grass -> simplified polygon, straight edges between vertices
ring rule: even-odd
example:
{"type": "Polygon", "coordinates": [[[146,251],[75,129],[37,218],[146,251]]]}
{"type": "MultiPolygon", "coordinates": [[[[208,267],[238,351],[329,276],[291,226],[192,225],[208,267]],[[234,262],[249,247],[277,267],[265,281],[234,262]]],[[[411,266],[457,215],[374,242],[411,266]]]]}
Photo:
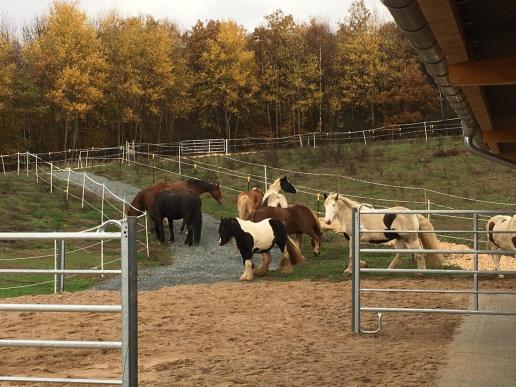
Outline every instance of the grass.
{"type": "MultiPolygon", "coordinates": [[[[91,228],[101,223],[101,214],[93,207],[100,208],[100,199],[91,195],[86,195],[86,204],[83,209],[79,199],[81,193],[79,189],[71,186],[69,200],[59,188],[64,189],[64,183],[55,181],[54,194],[50,194],[48,185],[44,182],[36,183],[33,176],[27,177],[23,175],[18,176],[12,173],[0,176],[0,211],[2,215],[1,232],[15,231],[19,232],[38,231],[79,231],[91,228]]],[[[54,269],[54,241],[0,241],[0,268],[24,269],[28,268],[39,269],[54,269]],[[22,259],[35,256],[41,257],[34,259],[22,259]]],[[[34,274],[24,275],[5,274],[0,276],[0,297],[6,297],[50,293],[54,291],[54,276],[34,274]],[[36,286],[31,285],[46,282],[36,286]]],[[[100,244],[96,241],[66,241],[66,269],[89,269],[100,265],[100,244]],[[95,243],[98,243],[90,249],[78,250],[95,243]]],[[[156,260],[148,260],[143,251],[138,254],[139,266],[153,266],[170,261],[170,250],[156,243],[151,247],[156,260]]],[[[65,279],[65,290],[70,291],[85,290],[103,279],[99,276],[87,275],[89,276],[71,276],[65,279]]],[[[105,241],[104,246],[105,269],[116,269],[120,267],[120,241],[105,241]]],[[[122,214],[105,202],[105,218],[120,219],[122,214]]],[[[144,236],[140,231],[138,238],[143,242],[144,236]]],[[[115,208],[117,203],[111,203],[115,208]]]]}

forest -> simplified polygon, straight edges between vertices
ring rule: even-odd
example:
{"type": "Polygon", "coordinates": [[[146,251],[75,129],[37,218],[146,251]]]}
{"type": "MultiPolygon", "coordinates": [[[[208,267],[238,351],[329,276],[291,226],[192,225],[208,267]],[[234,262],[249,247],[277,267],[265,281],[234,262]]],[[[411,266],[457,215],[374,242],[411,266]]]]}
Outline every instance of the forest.
{"type": "Polygon", "coordinates": [[[233,20],[201,20],[188,30],[182,30],[169,20],[158,20],[150,16],[122,17],[115,9],[89,19],[77,2],[55,1],[45,15],[37,16],[29,25],[15,26],[4,21],[0,27],[0,153],[28,150],[42,152],[82,147],[119,145],[127,140],[164,142],[207,137],[281,136],[317,131],[356,130],[389,124],[450,117],[452,113],[426,74],[417,57],[393,22],[378,22],[360,0],[356,0],[335,29],[319,18],[301,23],[279,10],[265,16],[261,25],[250,32],[233,20]]]}

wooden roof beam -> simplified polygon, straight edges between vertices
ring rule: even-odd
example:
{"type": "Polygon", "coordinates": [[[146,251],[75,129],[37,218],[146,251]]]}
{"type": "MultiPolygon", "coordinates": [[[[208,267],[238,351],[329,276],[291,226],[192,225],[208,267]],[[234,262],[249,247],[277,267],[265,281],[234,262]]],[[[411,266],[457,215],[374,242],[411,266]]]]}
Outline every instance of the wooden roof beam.
{"type": "Polygon", "coordinates": [[[483,140],[489,144],[494,143],[503,143],[516,142],[516,132],[515,128],[510,130],[493,131],[483,132],[482,134],[483,140]]]}
{"type": "Polygon", "coordinates": [[[516,85],[516,56],[511,57],[493,58],[453,64],[449,64],[449,77],[450,81],[453,86],[473,86],[508,85],[516,85]]]}

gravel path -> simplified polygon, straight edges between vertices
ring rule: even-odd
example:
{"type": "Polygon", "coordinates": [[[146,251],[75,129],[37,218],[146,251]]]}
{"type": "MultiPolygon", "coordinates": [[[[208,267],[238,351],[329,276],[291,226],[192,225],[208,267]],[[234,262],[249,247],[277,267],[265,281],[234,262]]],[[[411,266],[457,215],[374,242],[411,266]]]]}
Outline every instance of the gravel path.
{"type": "MultiPolygon", "coordinates": [[[[201,242],[198,247],[190,247],[183,245],[185,235],[179,234],[180,220],[174,223],[174,231],[177,241],[170,246],[173,263],[170,265],[141,269],[138,274],[139,289],[146,290],[155,289],[165,286],[184,284],[212,283],[223,281],[237,281],[243,270],[241,258],[235,244],[230,244],[222,247],[218,245],[218,220],[207,214],[203,214],[203,224],[201,242]]],[[[99,183],[103,184],[112,192],[130,202],[135,195],[140,189],[122,182],[110,180],[102,176],[88,173],[88,176],[99,183]]],[[[97,289],[118,290],[120,286],[119,278],[114,277],[103,283],[98,285],[97,289]]],[[[278,266],[280,258],[279,249],[272,250],[273,260],[271,264],[272,270],[278,266]]],[[[101,195],[102,187],[93,183],[86,179],[87,188],[101,195]]],[[[79,175],[72,174],[70,181],[82,186],[83,178],[79,175]]],[[[213,200],[206,195],[203,195],[201,200],[213,200]]],[[[155,243],[155,236],[151,235],[150,240],[155,243]]],[[[255,256],[255,263],[259,264],[259,257],[255,256]]],[[[62,176],[66,178],[66,172],[62,176]]]]}

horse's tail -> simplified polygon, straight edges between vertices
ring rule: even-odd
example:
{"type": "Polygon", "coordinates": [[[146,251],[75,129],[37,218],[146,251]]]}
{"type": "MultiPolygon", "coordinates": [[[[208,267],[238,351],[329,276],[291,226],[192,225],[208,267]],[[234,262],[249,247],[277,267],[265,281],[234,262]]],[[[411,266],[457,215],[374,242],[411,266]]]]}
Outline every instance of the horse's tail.
{"type": "Polygon", "coordinates": [[[200,243],[202,227],[202,213],[200,209],[196,211],[192,218],[193,237],[193,241],[194,245],[199,245],[200,243]]]}
{"type": "Polygon", "coordinates": [[[127,213],[128,216],[138,216],[142,214],[146,210],[144,202],[144,191],[146,190],[142,190],[137,193],[137,194],[132,201],[130,206],[128,206],[127,213]]]}
{"type": "MultiPolygon", "coordinates": [[[[420,238],[424,249],[439,249],[440,243],[435,233],[429,232],[419,233],[420,238]]],[[[428,262],[431,266],[441,268],[444,263],[444,256],[439,253],[428,253],[427,256],[428,262]]],[[[433,231],[434,229],[432,225],[423,215],[417,214],[417,218],[419,223],[419,229],[426,231],[433,231]]]]}
{"type": "Polygon", "coordinates": [[[289,254],[289,258],[292,265],[295,265],[304,261],[305,260],[302,254],[301,250],[296,242],[289,236],[287,238],[287,243],[286,247],[289,254]]]}

